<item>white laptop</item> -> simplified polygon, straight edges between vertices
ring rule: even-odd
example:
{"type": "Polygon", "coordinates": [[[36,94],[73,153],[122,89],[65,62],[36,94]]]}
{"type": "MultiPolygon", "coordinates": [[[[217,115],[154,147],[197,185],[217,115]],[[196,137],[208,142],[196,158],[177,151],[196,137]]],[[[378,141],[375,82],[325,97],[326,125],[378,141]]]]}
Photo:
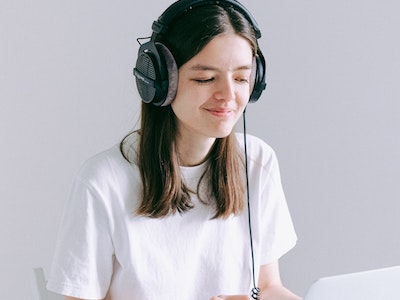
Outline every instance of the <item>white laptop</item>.
{"type": "Polygon", "coordinates": [[[314,282],[309,289],[304,298],[304,300],[400,300],[400,266],[367,271],[322,278],[314,282]]]}

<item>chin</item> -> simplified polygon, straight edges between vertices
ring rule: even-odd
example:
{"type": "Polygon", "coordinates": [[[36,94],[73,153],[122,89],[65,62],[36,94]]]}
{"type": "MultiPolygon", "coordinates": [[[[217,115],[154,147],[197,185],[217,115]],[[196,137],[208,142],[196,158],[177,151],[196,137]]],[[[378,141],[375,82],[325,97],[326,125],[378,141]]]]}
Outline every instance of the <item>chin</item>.
{"type": "Polygon", "coordinates": [[[228,130],[230,131],[218,131],[220,132],[215,131],[213,135],[214,138],[224,138],[228,136],[232,133],[233,130],[228,130]]]}

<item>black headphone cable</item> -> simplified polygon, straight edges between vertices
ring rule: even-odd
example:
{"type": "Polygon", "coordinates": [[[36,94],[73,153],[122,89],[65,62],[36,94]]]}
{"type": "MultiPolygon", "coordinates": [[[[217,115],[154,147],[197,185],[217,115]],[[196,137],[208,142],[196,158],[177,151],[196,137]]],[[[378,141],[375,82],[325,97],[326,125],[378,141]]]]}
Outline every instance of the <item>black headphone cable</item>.
{"type": "Polygon", "coordinates": [[[260,298],[260,288],[256,286],[255,273],[254,252],[253,241],[251,221],[250,202],[249,188],[248,167],[247,147],[246,130],[246,118],[245,116],[246,108],[244,109],[242,119],[243,117],[243,133],[244,141],[245,163],[246,181],[247,199],[248,217],[249,233],[250,245],[251,255],[252,271],[252,275],[253,287],[251,291],[251,297],[254,299],[259,300],[260,298]]]}

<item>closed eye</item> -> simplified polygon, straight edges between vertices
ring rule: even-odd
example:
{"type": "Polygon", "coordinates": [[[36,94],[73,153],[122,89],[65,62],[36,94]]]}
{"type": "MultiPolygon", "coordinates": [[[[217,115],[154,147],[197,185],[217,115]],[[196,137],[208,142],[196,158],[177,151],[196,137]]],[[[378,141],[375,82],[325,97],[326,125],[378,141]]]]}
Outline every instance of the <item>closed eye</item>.
{"type": "Polygon", "coordinates": [[[214,81],[214,77],[210,77],[212,78],[200,79],[193,79],[194,81],[200,84],[205,84],[210,83],[214,81]]]}
{"type": "Polygon", "coordinates": [[[249,83],[249,79],[247,78],[237,78],[236,81],[238,81],[240,83],[249,83]]]}

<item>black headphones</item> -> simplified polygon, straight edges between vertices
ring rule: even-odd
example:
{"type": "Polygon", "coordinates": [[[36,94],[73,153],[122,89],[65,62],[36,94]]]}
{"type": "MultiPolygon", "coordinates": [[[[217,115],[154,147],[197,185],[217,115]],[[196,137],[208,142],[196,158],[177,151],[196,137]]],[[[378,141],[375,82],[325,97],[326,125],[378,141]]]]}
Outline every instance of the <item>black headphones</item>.
{"type": "MultiPolygon", "coordinates": [[[[140,96],[145,103],[151,103],[157,106],[165,106],[170,104],[175,97],[177,88],[178,76],[178,69],[174,57],[167,47],[161,43],[155,41],[157,36],[165,33],[169,24],[174,20],[190,10],[199,7],[209,5],[216,5],[224,7],[231,7],[242,14],[250,23],[253,26],[257,40],[261,37],[261,33],[255,20],[248,10],[241,4],[235,0],[178,0],[165,10],[163,14],[157,20],[153,22],[152,28],[153,32],[149,41],[141,45],[138,52],[138,56],[135,67],[133,71],[140,96]]],[[[263,91],[266,87],[265,64],[265,60],[260,50],[258,50],[255,57],[255,67],[254,86],[248,102],[256,102],[260,97],[263,91]]]]}

